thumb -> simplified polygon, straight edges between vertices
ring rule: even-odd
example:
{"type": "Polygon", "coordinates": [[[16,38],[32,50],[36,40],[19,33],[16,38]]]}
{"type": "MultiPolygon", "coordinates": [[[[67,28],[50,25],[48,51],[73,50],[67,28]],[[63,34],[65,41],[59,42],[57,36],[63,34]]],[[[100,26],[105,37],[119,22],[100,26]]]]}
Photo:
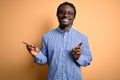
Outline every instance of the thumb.
{"type": "Polygon", "coordinates": [[[78,45],[80,46],[84,43],[82,42],[78,45]]]}

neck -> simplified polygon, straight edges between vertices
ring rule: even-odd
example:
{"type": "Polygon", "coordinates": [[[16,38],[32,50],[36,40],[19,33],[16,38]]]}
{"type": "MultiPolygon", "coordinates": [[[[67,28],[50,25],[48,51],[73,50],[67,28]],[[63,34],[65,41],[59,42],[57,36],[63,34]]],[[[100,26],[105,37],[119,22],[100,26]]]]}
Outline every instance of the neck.
{"type": "Polygon", "coordinates": [[[67,26],[69,27],[61,28],[60,29],[64,32],[68,31],[71,27],[72,26],[67,26]]]}

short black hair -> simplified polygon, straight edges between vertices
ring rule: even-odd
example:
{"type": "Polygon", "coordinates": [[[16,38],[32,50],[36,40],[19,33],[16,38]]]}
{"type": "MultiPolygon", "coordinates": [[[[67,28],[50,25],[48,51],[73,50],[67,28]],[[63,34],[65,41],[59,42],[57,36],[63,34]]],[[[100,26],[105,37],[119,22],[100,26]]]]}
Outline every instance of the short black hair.
{"type": "Polygon", "coordinates": [[[65,3],[60,4],[57,9],[57,16],[59,14],[59,10],[61,6],[66,5],[67,5],[71,6],[74,10],[74,18],[76,15],[76,10],[75,6],[71,3],[67,2],[63,2],[65,3]]]}

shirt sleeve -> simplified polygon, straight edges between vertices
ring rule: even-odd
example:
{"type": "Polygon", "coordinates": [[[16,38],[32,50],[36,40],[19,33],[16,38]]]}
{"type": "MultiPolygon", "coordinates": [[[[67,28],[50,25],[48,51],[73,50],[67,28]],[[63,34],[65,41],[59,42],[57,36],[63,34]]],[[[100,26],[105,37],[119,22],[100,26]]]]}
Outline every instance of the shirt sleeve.
{"type": "Polygon", "coordinates": [[[46,43],[44,38],[42,38],[41,44],[41,48],[39,52],[35,58],[34,57],[34,62],[38,64],[47,64],[47,48],[46,43]]]}
{"type": "Polygon", "coordinates": [[[82,53],[79,59],[75,61],[81,66],[85,66],[84,67],[89,65],[92,60],[92,56],[90,50],[87,38],[85,37],[83,41],[83,44],[81,46],[82,53]]]}

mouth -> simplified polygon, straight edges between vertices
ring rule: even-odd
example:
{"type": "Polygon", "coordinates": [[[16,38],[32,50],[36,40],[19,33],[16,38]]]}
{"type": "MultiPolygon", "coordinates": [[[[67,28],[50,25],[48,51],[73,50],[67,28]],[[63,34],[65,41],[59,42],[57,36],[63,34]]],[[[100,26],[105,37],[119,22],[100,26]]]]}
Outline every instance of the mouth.
{"type": "Polygon", "coordinates": [[[65,18],[60,20],[62,21],[60,22],[65,23],[69,23],[69,19],[67,18],[65,18]]]}

